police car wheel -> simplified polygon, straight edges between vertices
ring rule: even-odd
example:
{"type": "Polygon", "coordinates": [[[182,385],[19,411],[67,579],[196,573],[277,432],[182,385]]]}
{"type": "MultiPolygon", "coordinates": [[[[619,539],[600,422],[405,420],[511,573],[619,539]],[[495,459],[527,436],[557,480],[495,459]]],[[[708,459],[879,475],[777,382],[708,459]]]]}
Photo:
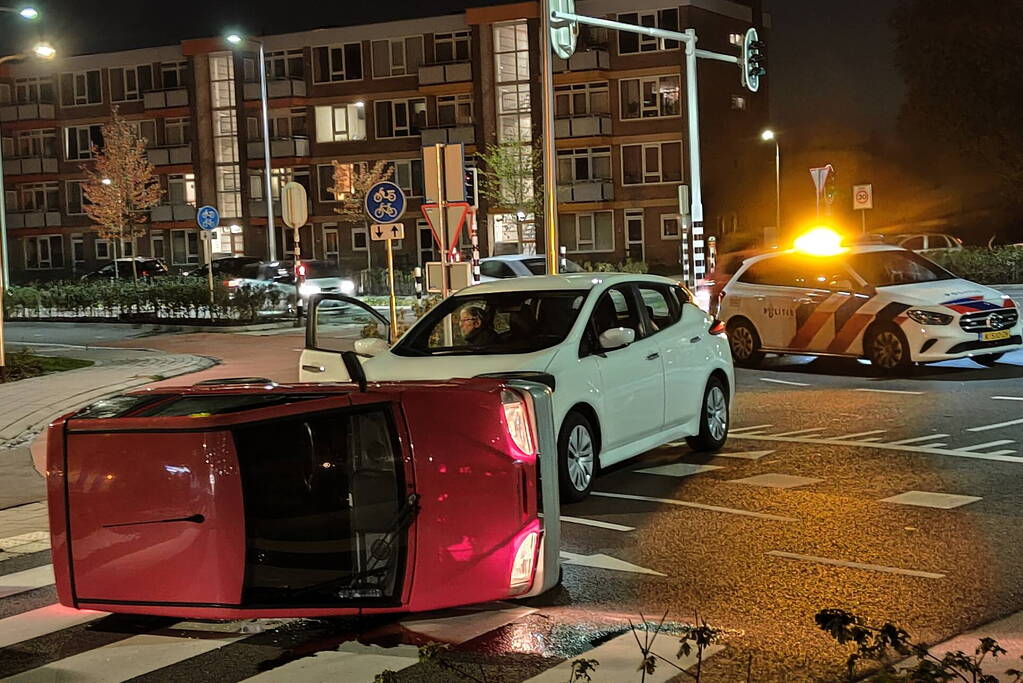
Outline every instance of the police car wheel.
{"type": "Polygon", "coordinates": [[[997,364],[997,363],[1004,354],[1002,353],[996,353],[994,354],[985,354],[971,357],[978,364],[988,367],[991,367],[997,364]]]}
{"type": "Polygon", "coordinates": [[[744,366],[756,366],[762,361],[764,354],[760,350],[761,342],[758,334],[752,323],[745,319],[738,319],[730,322],[728,326],[728,338],[731,352],[735,363],[744,366]]]}
{"type": "Polygon", "coordinates": [[[706,387],[701,411],[700,426],[700,431],[698,435],[686,438],[687,444],[693,451],[714,452],[720,449],[725,443],[727,439],[729,423],[729,414],[728,393],[723,381],[717,377],[710,377],[706,387]]]}
{"type": "Polygon", "coordinates": [[[902,332],[892,325],[886,325],[871,331],[867,339],[866,354],[872,365],[887,373],[895,373],[907,370],[912,364],[908,343],[902,332]]]}

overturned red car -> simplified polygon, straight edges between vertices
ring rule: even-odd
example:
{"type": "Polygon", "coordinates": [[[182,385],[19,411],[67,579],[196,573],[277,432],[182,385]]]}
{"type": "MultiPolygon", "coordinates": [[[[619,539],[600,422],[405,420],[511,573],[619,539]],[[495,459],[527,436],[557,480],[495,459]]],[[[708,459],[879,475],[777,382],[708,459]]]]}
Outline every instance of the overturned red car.
{"type": "Polygon", "coordinates": [[[469,379],[453,381],[278,385],[262,381],[140,391],[108,399],[61,418],[49,427],[47,479],[52,549],[59,601],[67,606],[117,612],[213,619],[340,615],[426,610],[541,593],[559,581],[557,486],[539,487],[540,475],[557,482],[549,388],[528,381],[469,379]]]}

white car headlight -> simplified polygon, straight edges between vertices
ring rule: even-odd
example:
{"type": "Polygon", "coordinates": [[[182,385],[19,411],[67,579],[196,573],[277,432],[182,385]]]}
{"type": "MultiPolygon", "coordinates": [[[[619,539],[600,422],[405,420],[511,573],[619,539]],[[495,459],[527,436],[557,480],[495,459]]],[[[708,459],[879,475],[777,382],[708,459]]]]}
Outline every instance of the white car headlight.
{"type": "Polygon", "coordinates": [[[907,315],[916,322],[927,325],[947,325],[952,322],[953,316],[948,314],[917,309],[912,309],[907,311],[907,315]]]}
{"type": "Polygon", "coordinates": [[[299,290],[299,294],[303,297],[307,297],[313,294],[319,293],[322,289],[316,284],[307,282],[300,285],[299,290]]]}
{"type": "Polygon", "coordinates": [[[342,294],[350,296],[356,294],[356,287],[354,281],[346,279],[341,281],[339,286],[339,290],[342,294]]]}

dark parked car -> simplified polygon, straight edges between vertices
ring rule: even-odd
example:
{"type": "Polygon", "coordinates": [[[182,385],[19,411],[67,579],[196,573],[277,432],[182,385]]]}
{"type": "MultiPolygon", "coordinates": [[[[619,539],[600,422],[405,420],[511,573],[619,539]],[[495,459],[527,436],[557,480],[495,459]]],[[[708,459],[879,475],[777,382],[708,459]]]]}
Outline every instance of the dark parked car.
{"type": "Polygon", "coordinates": [[[114,279],[116,266],[116,277],[124,279],[145,278],[167,275],[168,269],[162,260],[148,257],[132,257],[127,258],[121,258],[103,267],[82,276],[81,280],[114,279]]]}
{"type": "MultiPolygon", "coordinates": [[[[212,259],[213,278],[227,280],[231,279],[252,277],[261,262],[260,257],[233,256],[212,259]]],[[[209,264],[203,264],[187,272],[186,275],[197,277],[208,277],[209,264]]]]}

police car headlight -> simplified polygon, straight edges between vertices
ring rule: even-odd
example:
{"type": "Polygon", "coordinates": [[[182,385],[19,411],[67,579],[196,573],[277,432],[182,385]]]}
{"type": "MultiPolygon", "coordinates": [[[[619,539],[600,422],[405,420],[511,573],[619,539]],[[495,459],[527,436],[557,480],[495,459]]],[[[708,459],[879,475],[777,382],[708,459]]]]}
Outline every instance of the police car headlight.
{"type": "Polygon", "coordinates": [[[907,310],[907,315],[913,320],[921,324],[930,325],[947,325],[951,323],[953,319],[952,315],[942,313],[916,309],[907,310]]]}

